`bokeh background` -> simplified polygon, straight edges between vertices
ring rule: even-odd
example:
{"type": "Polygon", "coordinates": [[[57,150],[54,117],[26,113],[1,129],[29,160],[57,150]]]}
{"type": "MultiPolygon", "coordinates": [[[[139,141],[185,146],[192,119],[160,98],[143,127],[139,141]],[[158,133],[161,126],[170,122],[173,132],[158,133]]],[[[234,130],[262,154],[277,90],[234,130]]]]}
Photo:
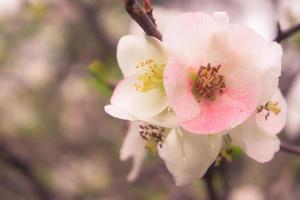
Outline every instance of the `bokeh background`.
{"type": "MultiPolygon", "coordinates": [[[[208,199],[204,180],[182,187],[176,187],[173,180],[160,159],[154,156],[148,156],[138,179],[135,183],[126,183],[126,177],[131,167],[131,162],[120,162],[119,151],[128,126],[126,122],[112,118],[104,113],[103,106],[109,103],[112,87],[121,77],[115,57],[116,45],[121,36],[130,33],[142,34],[139,29],[126,13],[121,0],[0,0],[0,199],[7,200],[118,200],[185,200],[208,199]]],[[[300,156],[279,152],[270,163],[260,164],[243,156],[214,170],[214,185],[223,199],[238,200],[300,200],[300,156]]],[[[300,0],[218,0],[153,0],[154,14],[159,24],[175,12],[190,11],[227,11],[233,23],[246,23],[271,41],[276,36],[276,22],[280,22],[284,30],[295,24],[300,22],[300,0]]],[[[280,136],[283,140],[300,145],[300,78],[296,77],[300,69],[300,39],[299,34],[283,43],[284,52],[283,73],[280,85],[289,102],[293,114],[289,119],[289,126],[280,136]]]]}

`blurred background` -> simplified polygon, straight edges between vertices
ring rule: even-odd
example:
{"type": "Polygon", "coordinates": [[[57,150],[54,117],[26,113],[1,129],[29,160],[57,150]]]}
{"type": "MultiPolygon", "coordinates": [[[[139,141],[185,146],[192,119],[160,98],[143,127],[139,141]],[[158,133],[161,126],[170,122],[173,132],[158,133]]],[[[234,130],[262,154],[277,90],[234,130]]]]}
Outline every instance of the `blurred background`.
{"type": "MultiPolygon", "coordinates": [[[[148,156],[138,179],[135,183],[126,183],[126,177],[131,167],[131,161],[123,162],[119,161],[119,150],[127,130],[127,123],[113,118],[104,113],[103,108],[109,101],[113,85],[122,77],[116,62],[115,53],[117,42],[121,36],[129,33],[138,34],[143,33],[130,18],[125,11],[121,0],[0,0],[0,199],[7,200],[100,200],[185,200],[208,199],[204,180],[182,187],[176,187],[173,180],[160,159],[154,156],[148,156]]],[[[279,152],[272,161],[266,164],[259,164],[244,156],[220,167],[215,170],[214,184],[218,192],[224,199],[237,200],[298,200],[300,196],[300,156],[279,152]]],[[[164,24],[176,13],[186,11],[204,11],[211,14],[215,11],[227,11],[232,22],[247,24],[271,41],[276,35],[276,24],[278,20],[284,30],[300,22],[300,0],[186,0],[153,1],[154,12],[159,28],[163,31],[164,24]]],[[[283,73],[280,85],[289,102],[289,121],[286,129],[280,136],[283,140],[300,145],[300,79],[298,75],[300,68],[300,35],[298,34],[283,43],[284,52],[283,73]]]]}

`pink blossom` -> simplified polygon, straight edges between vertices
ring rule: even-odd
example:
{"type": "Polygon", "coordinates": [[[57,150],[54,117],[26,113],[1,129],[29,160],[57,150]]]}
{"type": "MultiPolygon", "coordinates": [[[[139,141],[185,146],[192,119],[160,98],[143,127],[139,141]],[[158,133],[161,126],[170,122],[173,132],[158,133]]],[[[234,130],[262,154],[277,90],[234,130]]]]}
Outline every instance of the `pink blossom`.
{"type": "Polygon", "coordinates": [[[224,13],[216,13],[213,18],[203,13],[185,13],[177,17],[167,26],[163,36],[163,42],[166,47],[171,53],[164,74],[164,84],[169,103],[174,111],[179,117],[181,127],[193,133],[204,134],[214,134],[230,130],[243,122],[250,117],[260,103],[271,97],[278,86],[278,79],[281,69],[281,56],[282,52],[281,48],[277,43],[267,41],[253,30],[245,26],[237,24],[229,24],[227,15],[224,13]]]}

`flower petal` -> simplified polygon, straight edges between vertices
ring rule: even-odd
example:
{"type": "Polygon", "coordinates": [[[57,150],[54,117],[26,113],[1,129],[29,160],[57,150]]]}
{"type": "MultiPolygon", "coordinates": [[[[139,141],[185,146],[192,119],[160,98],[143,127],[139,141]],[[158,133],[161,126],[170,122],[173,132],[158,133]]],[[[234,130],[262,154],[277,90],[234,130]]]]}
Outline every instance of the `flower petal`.
{"type": "Polygon", "coordinates": [[[269,112],[269,116],[266,120],[266,116],[268,112],[265,110],[261,111],[263,112],[257,113],[255,115],[255,120],[257,124],[265,133],[270,133],[268,134],[274,135],[278,134],[284,127],[286,123],[287,108],[287,104],[280,90],[278,88],[276,92],[274,95],[271,100],[274,103],[278,103],[278,105],[281,110],[277,115],[272,112],[269,112]]]}
{"type": "Polygon", "coordinates": [[[166,96],[165,96],[164,92],[158,89],[154,89],[150,91],[144,93],[137,91],[135,85],[138,81],[136,76],[131,76],[122,80],[117,86],[114,91],[113,95],[111,99],[111,104],[115,106],[125,110],[130,115],[134,116],[138,118],[150,118],[158,114],[164,110],[168,105],[166,96]]]}
{"type": "Polygon", "coordinates": [[[119,108],[116,106],[109,104],[111,105],[106,105],[104,108],[105,112],[113,117],[124,120],[129,120],[131,121],[136,119],[123,109],[119,108]]]}
{"type": "Polygon", "coordinates": [[[229,22],[229,18],[226,12],[216,12],[213,14],[213,18],[221,25],[227,25],[229,22]]]}
{"type": "Polygon", "coordinates": [[[234,73],[229,73],[224,75],[226,84],[226,88],[222,94],[218,96],[215,100],[206,100],[204,99],[200,101],[201,110],[199,115],[195,118],[191,120],[186,120],[181,122],[181,126],[185,129],[191,132],[201,134],[213,134],[221,132],[233,128],[241,123],[247,119],[255,110],[259,101],[260,89],[257,79],[254,72],[242,68],[234,73]]]}
{"type": "Polygon", "coordinates": [[[155,38],[150,36],[145,35],[141,36],[127,35],[121,38],[118,45],[117,50],[117,57],[118,63],[122,72],[125,77],[135,74],[137,70],[136,67],[139,63],[148,59],[152,59],[159,63],[164,64],[166,61],[167,54],[161,42],[155,38]]]}
{"type": "Polygon", "coordinates": [[[270,42],[266,40],[260,35],[250,28],[246,26],[236,24],[228,25],[228,36],[230,43],[231,56],[235,56],[236,64],[256,71],[257,75],[260,79],[262,90],[261,102],[265,102],[269,100],[278,86],[278,78],[281,74],[281,68],[282,48],[278,43],[274,42],[270,42]]]}
{"type": "Polygon", "coordinates": [[[144,159],[146,155],[145,142],[146,141],[142,139],[139,134],[139,121],[135,121],[130,123],[129,129],[122,145],[120,153],[120,159],[123,161],[127,160],[132,157],[133,159],[133,166],[127,178],[128,181],[131,182],[135,180],[136,180],[142,166],[144,159]]]}
{"type": "Polygon", "coordinates": [[[173,175],[175,179],[177,185],[183,185],[195,180],[203,176],[211,164],[214,162],[220,151],[222,142],[222,136],[203,136],[191,134],[187,132],[182,132],[178,129],[172,129],[165,141],[162,148],[159,148],[159,154],[162,159],[164,159],[166,165],[168,169],[173,175]]]}
{"type": "Polygon", "coordinates": [[[170,51],[182,60],[185,60],[188,67],[197,66],[203,65],[208,63],[207,58],[207,46],[208,46],[213,32],[217,30],[219,23],[210,16],[204,13],[198,12],[192,13],[185,13],[173,18],[173,21],[168,24],[163,35],[163,42],[170,51]]]}
{"type": "Polygon", "coordinates": [[[252,116],[250,119],[249,119],[241,125],[231,131],[230,135],[233,144],[238,146],[242,148],[245,153],[250,157],[255,160],[262,163],[270,161],[273,157],[275,153],[279,151],[280,145],[280,141],[276,136],[266,133],[261,129],[256,124],[252,116]]]}
{"type": "Polygon", "coordinates": [[[165,109],[164,111],[155,116],[151,118],[147,118],[142,120],[145,121],[153,125],[162,126],[160,127],[169,128],[173,128],[178,127],[179,123],[179,119],[178,118],[174,112],[168,109],[165,109]]]}
{"type": "Polygon", "coordinates": [[[182,63],[174,57],[169,60],[164,72],[164,84],[168,100],[171,106],[174,111],[180,118],[185,119],[190,119],[196,116],[200,112],[200,108],[199,104],[192,93],[191,84],[188,76],[188,72],[187,68],[184,68],[182,63]]]}

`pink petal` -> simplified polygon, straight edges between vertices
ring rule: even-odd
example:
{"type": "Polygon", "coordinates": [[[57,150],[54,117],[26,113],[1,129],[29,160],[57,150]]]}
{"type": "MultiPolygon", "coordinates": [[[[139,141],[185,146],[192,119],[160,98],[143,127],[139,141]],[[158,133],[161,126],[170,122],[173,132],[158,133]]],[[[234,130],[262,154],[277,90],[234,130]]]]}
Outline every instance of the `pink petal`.
{"type": "Polygon", "coordinates": [[[176,58],[172,58],[168,63],[165,69],[164,74],[164,83],[167,96],[169,103],[174,111],[180,118],[185,119],[191,119],[198,115],[200,111],[200,107],[199,104],[195,98],[192,93],[190,81],[188,75],[188,71],[186,67],[185,69],[183,64],[176,58]]]}
{"type": "Polygon", "coordinates": [[[173,21],[168,24],[163,35],[163,42],[169,50],[178,57],[184,60],[188,66],[199,66],[202,64],[207,64],[207,47],[209,43],[212,36],[212,33],[216,31],[219,24],[218,22],[208,15],[200,12],[193,13],[185,13],[173,18],[173,21]]]}
{"type": "Polygon", "coordinates": [[[217,99],[212,101],[203,99],[200,103],[201,109],[200,114],[195,118],[191,120],[182,122],[181,125],[183,128],[191,132],[201,134],[212,134],[228,130],[238,125],[247,119],[255,110],[257,106],[259,100],[259,96],[261,91],[256,77],[254,73],[252,73],[247,70],[240,70],[235,73],[229,74],[225,77],[226,84],[226,89],[223,94],[218,96],[217,99]]]}

